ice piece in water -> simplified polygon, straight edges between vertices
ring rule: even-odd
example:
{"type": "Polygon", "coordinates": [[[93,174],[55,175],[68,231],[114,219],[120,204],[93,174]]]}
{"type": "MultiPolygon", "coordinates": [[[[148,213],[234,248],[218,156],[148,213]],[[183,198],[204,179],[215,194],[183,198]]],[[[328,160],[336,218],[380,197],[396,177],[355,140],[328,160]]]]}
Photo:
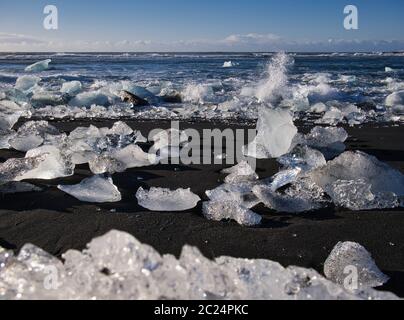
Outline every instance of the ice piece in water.
{"type": "Polygon", "coordinates": [[[223,65],[223,68],[230,68],[234,66],[233,62],[231,61],[225,61],[223,65]]]}
{"type": "Polygon", "coordinates": [[[94,174],[98,174],[109,173],[111,174],[119,172],[124,172],[126,168],[125,164],[118,160],[114,158],[111,154],[107,153],[106,153],[99,155],[90,159],[89,164],[90,169],[94,174]]]}
{"type": "Polygon", "coordinates": [[[172,191],[168,189],[160,188],[151,188],[148,192],[141,187],[137,191],[136,195],[139,205],[143,207],[152,211],[183,211],[191,209],[195,207],[201,199],[200,197],[192,193],[190,189],[179,189],[172,191]]]}
{"type": "Polygon", "coordinates": [[[52,60],[51,59],[47,59],[35,63],[31,65],[26,67],[25,70],[27,72],[40,72],[48,69],[49,67],[49,62],[50,64],[52,60]]]}
{"type": "Polygon", "coordinates": [[[74,197],[83,202],[100,203],[113,202],[118,202],[122,199],[121,194],[118,189],[113,183],[112,177],[106,178],[99,176],[93,176],[93,177],[85,179],[78,184],[70,186],[64,185],[59,185],[58,189],[74,197]]]}
{"type": "Polygon", "coordinates": [[[71,100],[70,99],[69,105],[73,106],[82,107],[91,107],[92,105],[107,106],[110,104],[109,97],[100,91],[92,91],[90,92],[84,92],[80,93],[71,100]]]}
{"type": "Polygon", "coordinates": [[[288,168],[299,168],[304,171],[311,170],[326,165],[326,161],[322,153],[309,147],[305,145],[304,146],[298,145],[289,153],[280,157],[277,161],[285,167],[288,168]]]}
{"type": "Polygon", "coordinates": [[[387,299],[399,299],[393,293],[380,292],[370,288],[357,291],[348,291],[342,286],[328,280],[314,270],[296,267],[285,268],[278,263],[268,260],[252,260],[227,257],[219,257],[214,260],[206,259],[196,247],[184,246],[179,259],[171,255],[162,256],[150,246],[143,244],[129,234],[113,230],[101,237],[93,239],[83,251],[70,250],[63,255],[64,263],[32,245],[26,245],[16,257],[12,252],[0,248],[0,267],[1,299],[43,299],[78,300],[87,299],[108,300],[112,299],[133,300],[198,300],[205,299],[242,300],[323,300],[362,299],[366,300],[387,299]],[[49,270],[54,270],[58,276],[58,287],[50,290],[43,283],[49,283],[49,270]]]}
{"type": "Polygon", "coordinates": [[[64,82],[62,86],[60,92],[67,94],[70,96],[74,96],[78,94],[82,89],[82,85],[80,81],[71,81],[69,82],[64,82]]]}
{"type": "Polygon", "coordinates": [[[34,158],[38,156],[43,156],[44,160],[35,168],[17,177],[14,181],[18,181],[30,179],[36,179],[49,180],[64,177],[70,176],[74,174],[74,165],[69,158],[60,151],[57,147],[49,145],[45,145],[38,148],[29,150],[26,154],[26,158],[34,158]]]}
{"type": "Polygon", "coordinates": [[[240,162],[240,163],[233,167],[226,169],[222,170],[222,173],[226,174],[230,174],[225,178],[225,183],[233,184],[247,181],[251,181],[258,180],[259,178],[255,171],[247,161],[244,160],[240,162]]]}
{"type": "Polygon", "coordinates": [[[1,100],[0,103],[0,130],[8,130],[12,128],[18,121],[20,117],[26,114],[27,114],[27,109],[22,107],[16,103],[12,101],[6,100],[1,100]]]}
{"type": "Polygon", "coordinates": [[[148,166],[156,164],[157,158],[154,154],[145,153],[139,146],[132,144],[122,149],[118,150],[113,153],[113,157],[124,165],[126,169],[132,168],[148,166]]]}
{"type": "Polygon", "coordinates": [[[16,81],[15,88],[25,93],[26,94],[33,92],[32,91],[35,87],[41,80],[42,79],[36,76],[26,75],[23,76],[19,77],[18,77],[16,81]]]}
{"type": "Polygon", "coordinates": [[[364,247],[357,243],[351,242],[339,242],[334,248],[324,264],[324,273],[327,278],[337,284],[344,285],[347,278],[346,269],[358,275],[358,283],[350,283],[351,290],[361,290],[381,286],[389,280],[389,277],[385,275],[381,272],[372,258],[371,255],[364,247]]]}
{"type": "Polygon", "coordinates": [[[2,185],[1,184],[0,182],[0,194],[11,194],[18,193],[37,192],[42,191],[42,189],[41,188],[29,183],[23,182],[14,182],[12,181],[2,185]]]}
{"type": "Polygon", "coordinates": [[[0,149],[9,149],[10,147],[9,140],[10,140],[16,136],[16,132],[12,130],[0,130],[0,149]]]}
{"type": "Polygon", "coordinates": [[[29,158],[25,158],[9,159],[5,162],[0,164],[0,185],[11,181],[17,180],[21,176],[30,171],[38,167],[45,159],[45,155],[42,155],[29,158]]]}
{"type": "Polygon", "coordinates": [[[48,106],[54,106],[63,105],[67,103],[69,98],[65,95],[57,92],[53,92],[39,91],[40,92],[35,92],[33,96],[31,98],[30,102],[33,107],[38,108],[48,106]]]}
{"type": "Polygon", "coordinates": [[[278,109],[273,109],[265,107],[260,107],[257,125],[257,130],[258,132],[255,140],[243,148],[243,155],[259,159],[266,158],[277,158],[287,153],[291,146],[293,139],[297,133],[297,129],[294,124],[291,114],[288,110],[278,109]]]}
{"type": "Polygon", "coordinates": [[[261,224],[262,217],[254,212],[247,208],[242,206],[238,201],[221,200],[219,201],[211,201],[203,203],[203,214],[207,219],[215,221],[220,221],[229,219],[235,221],[239,224],[245,226],[253,226],[261,224]]]}
{"type": "Polygon", "coordinates": [[[313,170],[309,175],[311,179],[331,196],[335,202],[351,208],[379,208],[384,207],[389,208],[398,206],[398,198],[404,196],[404,175],[400,172],[381,162],[374,157],[360,151],[354,152],[349,151],[344,153],[337,158],[328,162],[326,166],[313,170]],[[366,199],[360,197],[363,191],[366,199]],[[366,200],[370,201],[366,206],[366,200]]]}
{"type": "Polygon", "coordinates": [[[404,105],[404,90],[402,91],[395,92],[386,97],[386,101],[385,102],[386,106],[393,107],[397,105],[404,105]]]}

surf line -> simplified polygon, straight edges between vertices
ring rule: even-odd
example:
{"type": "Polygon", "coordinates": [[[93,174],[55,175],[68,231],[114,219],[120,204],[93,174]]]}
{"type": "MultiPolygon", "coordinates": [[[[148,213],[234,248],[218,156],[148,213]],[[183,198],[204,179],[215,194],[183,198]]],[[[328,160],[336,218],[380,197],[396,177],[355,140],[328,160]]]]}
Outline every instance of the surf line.
{"type": "Polygon", "coordinates": [[[173,315],[180,316],[184,319],[187,315],[189,310],[189,307],[169,307],[162,304],[162,305],[155,308],[154,313],[156,315],[173,315]]]}

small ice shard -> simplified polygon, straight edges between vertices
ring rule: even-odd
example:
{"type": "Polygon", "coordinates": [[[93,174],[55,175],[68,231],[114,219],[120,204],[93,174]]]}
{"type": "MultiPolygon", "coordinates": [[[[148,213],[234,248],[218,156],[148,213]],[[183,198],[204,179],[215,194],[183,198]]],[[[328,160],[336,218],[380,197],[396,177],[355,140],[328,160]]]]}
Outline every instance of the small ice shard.
{"type": "Polygon", "coordinates": [[[242,206],[249,209],[256,205],[261,201],[252,193],[252,189],[256,182],[241,182],[236,184],[228,184],[226,183],[212,190],[208,190],[205,192],[206,194],[212,202],[229,201],[238,203],[242,206]]]}
{"type": "Polygon", "coordinates": [[[146,153],[137,145],[132,144],[128,146],[113,153],[113,158],[117,160],[124,165],[126,169],[139,167],[143,167],[152,165],[156,164],[157,159],[156,156],[157,155],[146,153]]]}
{"type": "Polygon", "coordinates": [[[233,62],[231,61],[225,61],[223,65],[223,68],[230,68],[234,66],[233,62]]]}
{"type": "Polygon", "coordinates": [[[37,192],[42,191],[42,189],[41,188],[29,183],[23,182],[16,182],[12,181],[2,185],[1,184],[0,182],[0,194],[13,194],[18,193],[37,192]]]}
{"type": "Polygon", "coordinates": [[[258,180],[259,178],[255,171],[247,161],[244,160],[240,162],[240,163],[233,167],[226,169],[222,170],[222,173],[227,174],[229,175],[225,178],[225,183],[233,184],[247,181],[251,181],[258,180]]]}
{"type": "Polygon", "coordinates": [[[254,212],[243,206],[237,201],[220,200],[222,201],[211,201],[203,203],[203,214],[206,218],[210,220],[217,221],[227,220],[227,219],[236,221],[239,224],[245,226],[253,226],[261,224],[262,217],[254,212]]]}
{"type": "Polygon", "coordinates": [[[303,171],[308,171],[326,165],[326,161],[322,153],[309,147],[305,145],[304,146],[298,145],[289,153],[280,157],[277,161],[281,164],[286,168],[299,168],[303,171]]]}
{"type": "Polygon", "coordinates": [[[351,291],[360,290],[382,286],[384,284],[389,280],[389,277],[385,275],[381,272],[372,258],[371,255],[364,247],[357,243],[351,242],[339,242],[334,248],[324,264],[324,273],[327,278],[328,279],[340,285],[346,285],[347,276],[353,272],[357,275],[357,283],[355,283],[355,277],[352,278],[352,282],[347,285],[351,288],[346,288],[347,290],[351,289],[351,291]]]}
{"type": "Polygon", "coordinates": [[[344,144],[348,137],[348,133],[343,128],[331,127],[321,127],[317,126],[311,130],[311,132],[302,138],[302,143],[307,145],[312,148],[316,149],[320,151],[325,155],[326,159],[330,159],[344,152],[346,148],[344,144]]]}
{"type": "Polygon", "coordinates": [[[335,202],[351,208],[390,208],[398,205],[398,198],[404,196],[404,175],[400,172],[381,162],[374,157],[362,152],[353,152],[349,151],[342,154],[334,160],[328,162],[326,166],[314,170],[308,174],[311,179],[331,196],[335,202]],[[367,205],[365,199],[360,196],[365,196],[368,203],[367,205]]]}
{"type": "Polygon", "coordinates": [[[81,92],[82,88],[82,85],[80,81],[69,81],[71,82],[67,82],[63,83],[63,84],[60,91],[61,92],[70,96],[74,96],[81,92]]]}
{"type": "Polygon", "coordinates": [[[9,159],[5,162],[0,164],[0,185],[11,181],[18,181],[19,177],[32,170],[38,167],[43,163],[45,159],[45,155],[40,155],[35,157],[25,158],[9,159]]]}
{"type": "Polygon", "coordinates": [[[90,169],[94,174],[98,174],[109,173],[111,174],[119,172],[123,172],[127,169],[126,168],[125,164],[120,161],[116,159],[111,155],[107,153],[106,153],[99,155],[90,159],[89,164],[90,169]]]}
{"type": "Polygon", "coordinates": [[[59,185],[58,189],[76,198],[81,201],[85,202],[98,203],[117,202],[121,201],[121,194],[118,189],[113,183],[112,178],[105,178],[97,175],[90,178],[85,179],[78,184],[70,186],[64,185],[59,185]]]}
{"type": "Polygon", "coordinates": [[[284,193],[274,192],[272,186],[262,185],[257,185],[252,190],[258,199],[268,208],[279,212],[296,213],[305,212],[321,208],[323,205],[322,193],[320,189],[313,184],[302,184],[301,182],[295,186],[291,185],[289,192],[284,193]]]}
{"type": "Polygon", "coordinates": [[[395,92],[386,97],[386,101],[385,102],[386,106],[393,107],[397,105],[404,105],[404,90],[402,91],[395,92]]]}
{"type": "Polygon", "coordinates": [[[15,89],[16,89],[20,90],[26,94],[31,93],[32,91],[35,87],[41,80],[42,79],[36,76],[26,75],[25,75],[20,77],[16,79],[15,89]]]}
{"type": "Polygon", "coordinates": [[[93,91],[89,92],[84,92],[80,93],[73,98],[73,99],[69,101],[69,105],[73,106],[82,107],[91,107],[92,105],[107,106],[110,104],[108,96],[103,93],[99,91],[93,91]]]}
{"type": "Polygon", "coordinates": [[[195,207],[201,199],[200,197],[192,193],[190,189],[178,189],[172,192],[170,189],[158,188],[151,188],[148,192],[141,187],[137,191],[136,195],[139,205],[143,207],[152,211],[183,211],[191,209],[195,207]]]}
{"type": "Polygon", "coordinates": [[[40,156],[44,157],[44,160],[35,168],[17,177],[14,181],[19,181],[23,180],[34,179],[50,180],[58,178],[70,176],[74,174],[74,165],[69,158],[64,155],[57,147],[49,145],[45,145],[38,148],[29,150],[26,154],[25,158],[34,158],[40,156]]]}
{"type": "Polygon", "coordinates": [[[47,59],[35,63],[31,65],[26,67],[25,70],[27,72],[40,72],[48,69],[49,67],[49,62],[50,64],[52,60],[51,59],[47,59]]]}
{"type": "Polygon", "coordinates": [[[273,109],[265,107],[260,107],[257,125],[257,130],[258,132],[255,140],[243,148],[243,152],[245,156],[261,159],[266,158],[277,158],[287,153],[291,146],[293,139],[297,133],[297,129],[294,124],[289,111],[281,109],[273,109]]]}

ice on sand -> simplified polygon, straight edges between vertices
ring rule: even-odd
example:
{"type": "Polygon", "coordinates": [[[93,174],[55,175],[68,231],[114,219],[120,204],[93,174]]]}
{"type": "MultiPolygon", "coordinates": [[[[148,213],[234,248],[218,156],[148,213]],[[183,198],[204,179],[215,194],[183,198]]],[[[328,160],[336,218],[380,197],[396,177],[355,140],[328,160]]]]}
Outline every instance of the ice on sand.
{"type": "Polygon", "coordinates": [[[52,60],[51,59],[47,59],[35,63],[26,67],[25,70],[27,72],[40,72],[48,69],[50,64],[52,60]]]}
{"type": "Polygon", "coordinates": [[[230,220],[234,220],[239,224],[245,226],[253,226],[261,224],[262,217],[249,209],[245,207],[237,201],[227,200],[219,200],[217,201],[211,201],[203,203],[203,214],[207,219],[215,221],[230,220]]]}
{"type": "Polygon", "coordinates": [[[314,169],[326,165],[326,160],[321,152],[311,148],[305,145],[299,145],[294,148],[287,154],[280,157],[277,161],[284,167],[290,169],[296,168],[300,168],[302,171],[306,171],[314,169]]]}
{"type": "Polygon", "coordinates": [[[398,206],[398,198],[404,197],[404,175],[400,172],[381,162],[374,157],[362,152],[353,152],[349,151],[342,154],[334,160],[328,162],[326,166],[316,169],[309,174],[310,178],[319,186],[337,203],[351,209],[356,210],[382,208],[389,208],[398,206]]]}
{"type": "Polygon", "coordinates": [[[39,167],[45,160],[45,155],[40,155],[26,158],[9,159],[3,163],[0,164],[0,185],[9,182],[14,181],[18,181],[20,177],[26,173],[39,167]]]}
{"type": "Polygon", "coordinates": [[[161,255],[153,248],[140,242],[129,234],[117,231],[111,231],[105,235],[92,240],[83,252],[70,250],[63,255],[63,262],[33,245],[25,245],[16,257],[13,252],[0,248],[0,299],[64,299],[77,300],[81,299],[164,300],[203,300],[207,299],[236,300],[271,300],[362,299],[366,300],[389,299],[399,299],[393,293],[379,292],[373,289],[364,289],[357,292],[347,291],[344,287],[326,279],[314,270],[296,267],[285,268],[278,263],[268,260],[251,260],[226,257],[220,257],[214,260],[208,260],[196,247],[184,246],[179,259],[171,255],[161,255]],[[51,290],[43,284],[49,283],[49,270],[54,270],[58,276],[57,285],[51,290]]]}
{"type": "Polygon", "coordinates": [[[121,200],[121,194],[118,189],[113,183],[112,178],[105,178],[101,176],[93,176],[93,177],[85,179],[78,184],[70,186],[64,185],[59,185],[58,189],[76,198],[81,201],[85,202],[98,203],[117,202],[121,200]]]}
{"type": "Polygon", "coordinates": [[[24,115],[28,115],[30,114],[28,108],[29,107],[22,106],[12,101],[6,100],[1,100],[0,103],[0,130],[8,130],[12,128],[18,121],[20,117],[24,115]]]}
{"type": "Polygon", "coordinates": [[[148,192],[141,187],[137,191],[136,195],[139,205],[143,207],[152,211],[183,211],[191,209],[195,207],[201,199],[200,197],[192,193],[190,189],[179,189],[172,191],[170,189],[160,188],[151,188],[148,192]]]}
{"type": "Polygon", "coordinates": [[[27,158],[43,157],[43,161],[39,165],[33,169],[26,172],[16,178],[15,181],[18,181],[30,179],[38,179],[49,180],[64,177],[70,176],[74,174],[74,165],[69,158],[62,153],[56,146],[47,145],[35,149],[29,150],[26,155],[26,159],[27,158]]]}
{"type": "Polygon", "coordinates": [[[16,136],[16,132],[12,130],[0,130],[0,149],[8,149],[11,147],[9,141],[16,136]]]}
{"type": "Polygon", "coordinates": [[[293,122],[293,118],[288,110],[278,109],[273,109],[265,107],[260,107],[257,125],[257,136],[253,142],[243,148],[243,152],[245,156],[261,159],[266,158],[277,158],[287,153],[291,146],[293,139],[298,132],[293,122]]]}
{"type": "Polygon", "coordinates": [[[339,242],[334,248],[324,264],[324,273],[328,279],[340,285],[344,285],[348,274],[354,272],[357,276],[357,283],[355,283],[356,278],[351,279],[355,281],[349,284],[352,290],[361,290],[381,286],[389,280],[389,277],[382,273],[377,266],[371,255],[364,247],[357,243],[351,242],[339,242]]]}
{"type": "Polygon", "coordinates": [[[231,184],[239,183],[245,181],[251,181],[258,180],[259,178],[255,171],[247,161],[241,161],[240,163],[233,167],[226,169],[222,170],[222,173],[227,174],[229,175],[225,178],[225,182],[231,184]]]}
{"type": "Polygon", "coordinates": [[[142,150],[139,146],[132,144],[122,149],[118,150],[113,153],[113,157],[117,160],[123,164],[126,169],[139,167],[143,167],[153,165],[156,163],[156,155],[147,153],[142,150]]]}

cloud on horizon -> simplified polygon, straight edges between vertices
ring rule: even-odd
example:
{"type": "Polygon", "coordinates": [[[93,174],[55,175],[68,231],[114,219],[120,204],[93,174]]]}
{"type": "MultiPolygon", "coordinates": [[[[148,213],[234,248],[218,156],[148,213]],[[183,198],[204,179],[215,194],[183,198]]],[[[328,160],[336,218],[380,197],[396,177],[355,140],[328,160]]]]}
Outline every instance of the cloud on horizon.
{"type": "Polygon", "coordinates": [[[404,40],[355,40],[331,39],[324,41],[318,41],[302,40],[298,41],[288,40],[274,34],[259,34],[255,33],[230,35],[223,39],[215,40],[210,39],[184,40],[165,42],[146,40],[93,41],[84,41],[80,40],[74,41],[45,40],[26,35],[5,33],[0,33],[0,51],[21,51],[25,52],[46,51],[54,51],[58,52],[65,51],[106,51],[115,52],[138,51],[254,51],[300,51],[304,52],[339,51],[400,51],[404,50],[404,40]]]}

